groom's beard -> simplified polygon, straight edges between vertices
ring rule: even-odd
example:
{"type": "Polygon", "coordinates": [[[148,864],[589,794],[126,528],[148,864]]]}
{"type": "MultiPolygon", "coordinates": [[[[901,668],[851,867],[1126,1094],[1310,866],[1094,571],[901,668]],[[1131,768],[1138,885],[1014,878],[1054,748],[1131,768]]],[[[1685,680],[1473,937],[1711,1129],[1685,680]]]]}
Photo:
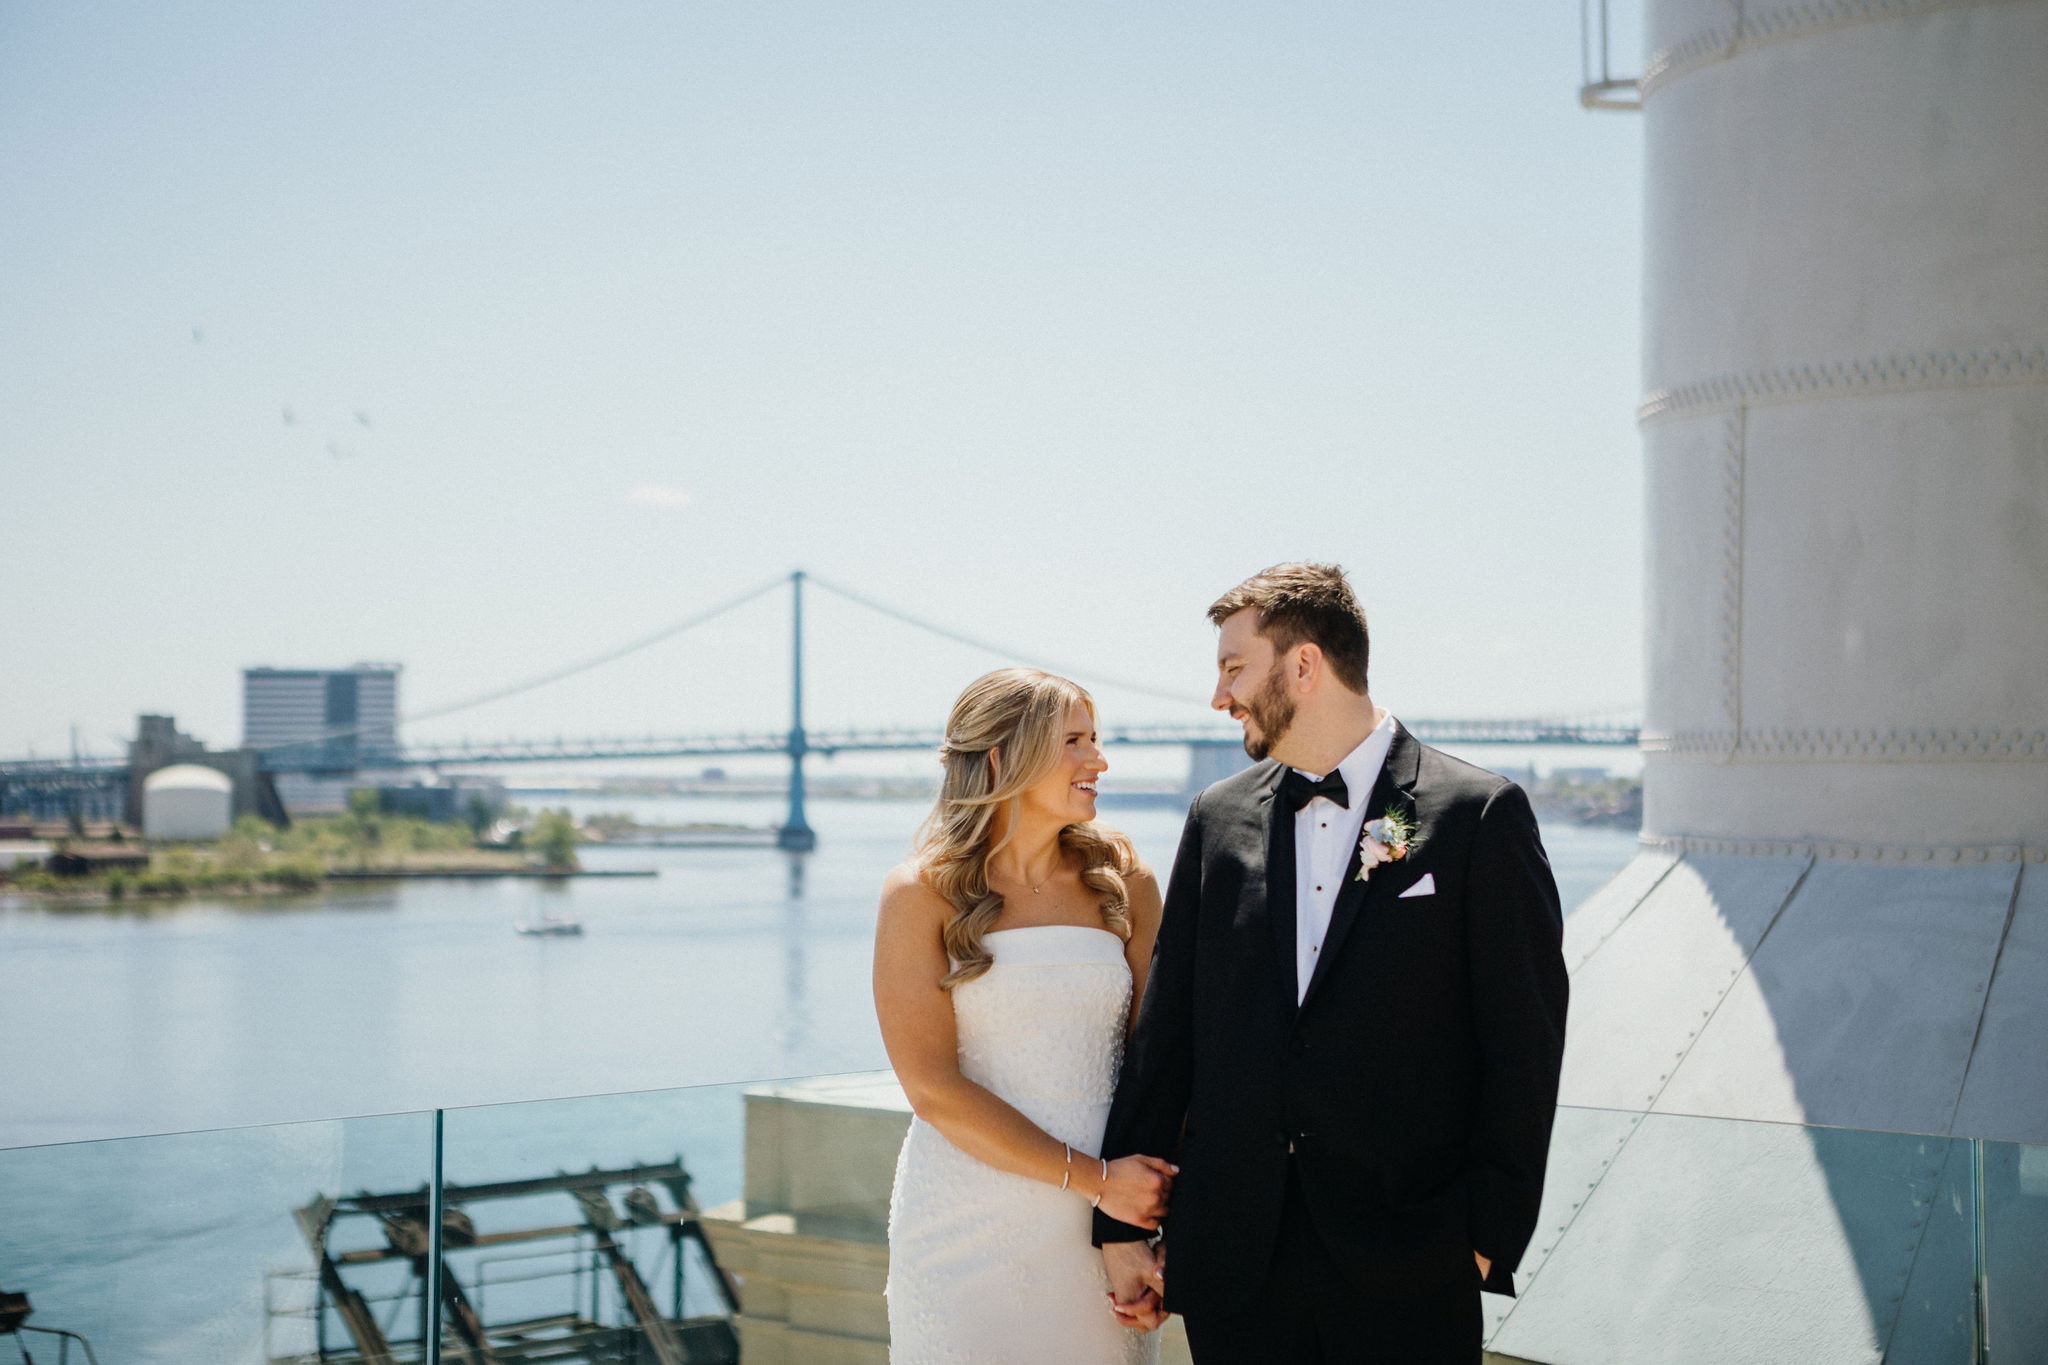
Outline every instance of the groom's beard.
{"type": "Polygon", "coordinates": [[[1296,715],[1296,703],[1287,694],[1283,675],[1276,669],[1266,680],[1257,692],[1243,704],[1247,717],[1252,723],[1245,728],[1243,745],[1247,755],[1255,761],[1266,759],[1273,746],[1281,740],[1296,715]]]}

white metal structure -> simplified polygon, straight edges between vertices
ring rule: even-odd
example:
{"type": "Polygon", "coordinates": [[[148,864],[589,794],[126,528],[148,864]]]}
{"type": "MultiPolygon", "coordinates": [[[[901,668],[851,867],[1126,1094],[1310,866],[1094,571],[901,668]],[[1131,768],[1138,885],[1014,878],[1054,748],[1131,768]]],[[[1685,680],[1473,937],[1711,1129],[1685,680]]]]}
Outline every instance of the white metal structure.
{"type": "Polygon", "coordinates": [[[2048,852],[2048,84],[2048,5],[1847,0],[1738,12],[1719,0],[1667,0],[1652,7],[1653,54],[1644,73],[1648,177],[1644,432],[1651,536],[1646,818],[1667,839],[1826,843],[1913,861],[2048,852]]]}
{"type": "Polygon", "coordinates": [[[231,826],[232,784],[230,778],[214,769],[193,764],[177,764],[157,770],[145,779],[143,797],[143,834],[149,840],[208,840],[220,838],[231,826]]]}
{"type": "MultiPolygon", "coordinates": [[[[1519,1305],[1498,1304],[1493,1352],[1556,1364],[1969,1361],[1988,1339],[1994,1359],[2019,1359],[2048,1337],[2048,1300],[2024,1287],[2048,1238],[1986,1253],[2022,1270],[1974,1308],[1964,1212],[1980,1185],[1967,1139],[2048,1142],[2048,0],[1651,0],[1641,90],[1647,169],[1644,441],[1649,559],[1644,853],[1566,924],[1574,993],[1551,1189],[1519,1305]]],[[[2008,1212],[2026,1202],[1993,1163],[1989,1198],[2008,1212]]]]}
{"type": "MultiPolygon", "coordinates": [[[[2009,1033],[1993,965],[2010,939],[2048,926],[2048,569],[2048,3],[1860,0],[1736,10],[1718,0],[1665,0],[1653,6],[1644,86],[1648,177],[1644,433],[1650,537],[1644,863],[1694,854],[1746,869],[1741,910],[1713,892],[1721,927],[1738,943],[1751,903],[1764,917],[1746,972],[1675,1069],[1660,1060],[1638,1097],[1688,1112],[2048,1142],[2048,1036],[2009,1033]]],[[[2048,965],[2013,954],[2011,991],[2048,991],[2048,965]]]]}

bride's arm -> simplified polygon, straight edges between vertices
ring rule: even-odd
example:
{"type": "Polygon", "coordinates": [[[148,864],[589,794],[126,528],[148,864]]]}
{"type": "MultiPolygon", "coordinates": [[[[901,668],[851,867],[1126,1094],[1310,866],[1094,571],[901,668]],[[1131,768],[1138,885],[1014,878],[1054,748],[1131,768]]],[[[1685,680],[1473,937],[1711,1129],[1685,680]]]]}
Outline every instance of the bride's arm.
{"type": "Polygon", "coordinates": [[[1130,1156],[1108,1163],[1107,1180],[1096,1154],[1068,1150],[1005,1101],[961,1075],[958,1067],[956,1026],[950,993],[938,984],[950,969],[941,937],[951,907],[907,868],[899,867],[885,881],[877,924],[873,982],[878,1016],[888,1056],[916,1114],[958,1147],[990,1166],[1058,1186],[1064,1181],[1082,1200],[1101,1195],[1100,1207],[1121,1221],[1154,1229],[1164,1213],[1172,1172],[1170,1164],[1148,1156],[1130,1156]]]}
{"type": "Polygon", "coordinates": [[[1126,889],[1132,934],[1125,946],[1125,954],[1132,980],[1132,994],[1126,1036],[1135,1028],[1139,1006],[1144,994],[1162,913],[1162,897],[1158,882],[1150,868],[1141,862],[1126,877],[1126,889]]]}

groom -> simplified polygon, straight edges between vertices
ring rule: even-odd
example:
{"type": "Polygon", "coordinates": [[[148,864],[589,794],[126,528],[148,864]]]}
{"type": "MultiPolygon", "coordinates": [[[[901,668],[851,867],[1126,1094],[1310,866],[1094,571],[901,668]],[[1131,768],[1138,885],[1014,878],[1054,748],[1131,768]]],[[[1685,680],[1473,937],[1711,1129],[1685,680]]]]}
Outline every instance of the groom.
{"type": "Polygon", "coordinates": [[[1536,1226],[1564,1037],[1567,991],[1558,896],[1527,796],[1513,783],[1420,744],[1367,694],[1367,622],[1340,567],[1278,564],[1225,593],[1207,612],[1220,631],[1215,706],[1241,722],[1254,767],[1210,787],[1194,800],[1174,863],[1150,974],[1106,1129],[1103,1155],[1179,1153],[1170,1213],[1156,1253],[1143,1230],[1097,1214],[1095,1226],[1121,1319],[1143,1327],[1180,1312],[1198,1365],[1257,1362],[1477,1363],[1481,1353],[1480,1289],[1511,1295],[1511,1275],[1536,1226]]]}

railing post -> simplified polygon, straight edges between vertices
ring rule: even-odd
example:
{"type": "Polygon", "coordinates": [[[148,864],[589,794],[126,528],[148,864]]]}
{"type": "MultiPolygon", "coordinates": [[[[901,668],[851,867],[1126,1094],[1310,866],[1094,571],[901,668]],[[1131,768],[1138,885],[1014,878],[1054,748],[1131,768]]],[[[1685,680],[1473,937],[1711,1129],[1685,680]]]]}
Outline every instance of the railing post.
{"type": "Polygon", "coordinates": [[[671,1225],[670,1234],[673,1268],[673,1304],[672,1315],[678,1322],[684,1317],[684,1239],[682,1225],[678,1223],[671,1225]]]}
{"type": "Polygon", "coordinates": [[[428,1263],[425,1284],[427,1303],[423,1317],[425,1365],[441,1365],[441,1325],[442,1275],[444,1251],[443,1158],[444,1110],[437,1108],[433,1115],[432,1177],[429,1196],[428,1223],[428,1263]]]}
{"type": "Polygon", "coordinates": [[[1986,1225],[1984,1146],[1982,1139],[1970,1139],[1971,1159],[1971,1223],[1973,1258],[1973,1358],[1976,1365],[1989,1365],[1991,1358],[1988,1264],[1986,1225]]]}

